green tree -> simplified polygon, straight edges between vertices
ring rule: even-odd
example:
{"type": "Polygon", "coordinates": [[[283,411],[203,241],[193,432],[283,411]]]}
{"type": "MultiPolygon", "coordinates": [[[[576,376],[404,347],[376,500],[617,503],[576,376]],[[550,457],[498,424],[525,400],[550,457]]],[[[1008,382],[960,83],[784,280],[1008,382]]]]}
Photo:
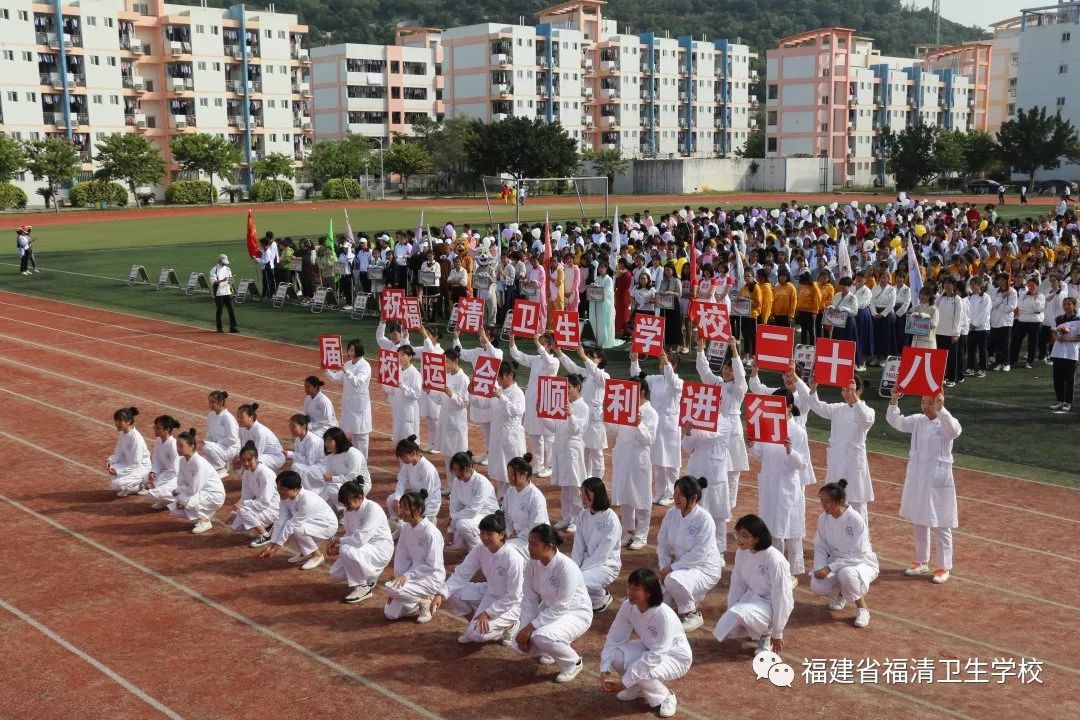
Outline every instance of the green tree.
{"type": "MultiPolygon", "coordinates": [[[[75,178],[79,171],[82,159],[78,148],[67,139],[51,138],[26,141],[24,148],[26,157],[25,168],[38,179],[46,179],[53,198],[55,199],[61,186],[75,178]]],[[[55,210],[59,213],[59,203],[54,203],[55,210]]]]}
{"type": "MultiPolygon", "coordinates": [[[[210,133],[198,133],[189,135],[180,135],[173,138],[171,148],[173,157],[182,168],[188,171],[207,174],[212,192],[214,177],[231,177],[242,160],[242,151],[225,138],[210,133]]],[[[215,201],[211,191],[210,204],[215,201]]]]}
{"type": "Polygon", "coordinates": [[[736,151],[736,156],[745,159],[760,159],[765,157],[765,151],[766,145],[764,133],[759,125],[748,133],[746,143],[736,151]]]}
{"type": "Polygon", "coordinates": [[[610,150],[587,151],[582,154],[582,160],[592,163],[595,171],[607,178],[608,192],[612,191],[615,176],[626,172],[629,166],[629,160],[623,157],[619,149],[608,149],[610,150]]]}
{"type": "Polygon", "coordinates": [[[264,179],[275,180],[279,178],[292,178],[295,173],[294,159],[285,153],[270,153],[263,158],[252,163],[252,171],[257,179],[264,179]]]}
{"type": "Polygon", "coordinates": [[[451,119],[440,122],[428,116],[423,116],[412,124],[415,140],[425,148],[432,159],[433,171],[446,180],[448,185],[462,187],[475,177],[476,173],[469,164],[469,144],[475,140],[479,123],[476,119],[467,117],[451,119]]]}
{"type": "Polygon", "coordinates": [[[363,174],[365,165],[370,163],[371,148],[369,139],[353,135],[344,140],[324,140],[314,145],[305,165],[305,171],[316,185],[321,186],[329,179],[340,178],[356,178],[363,174]]]}
{"type": "Polygon", "coordinates": [[[384,160],[385,168],[388,172],[400,175],[403,181],[404,197],[408,198],[408,181],[411,176],[432,172],[433,166],[432,160],[426,149],[420,143],[410,142],[398,142],[391,145],[386,152],[384,160]]]}
{"type": "Polygon", "coordinates": [[[468,143],[469,163],[480,173],[493,176],[507,173],[516,178],[553,176],[562,177],[575,175],[580,163],[577,142],[571,138],[559,123],[547,123],[541,120],[514,116],[495,123],[476,125],[477,133],[468,143]]]}
{"type": "MultiPolygon", "coordinates": [[[[138,197],[138,187],[155,184],[165,175],[166,166],[160,152],[146,137],[139,133],[118,133],[107,136],[96,145],[98,169],[94,175],[100,180],[124,182],[133,197],[138,197]]],[[[136,206],[141,207],[137,199],[136,206]]]]}
{"type": "Polygon", "coordinates": [[[949,130],[939,128],[932,151],[933,166],[940,179],[951,178],[954,174],[963,177],[965,172],[965,165],[966,151],[968,138],[965,132],[958,130],[949,130]]]}
{"type": "Polygon", "coordinates": [[[894,175],[897,189],[902,190],[911,190],[933,178],[938,172],[934,157],[939,128],[919,123],[905,128],[898,133],[893,132],[892,128],[887,126],[882,131],[882,145],[888,171],[894,175]]]}
{"type": "Polygon", "coordinates": [[[10,182],[14,177],[25,168],[26,155],[22,144],[6,135],[0,134],[0,183],[10,182]]]}
{"type": "Polygon", "coordinates": [[[1058,168],[1063,157],[1072,160],[1080,160],[1080,139],[1075,128],[1070,121],[1062,117],[1060,111],[1050,116],[1044,106],[1028,110],[1018,109],[1016,118],[1002,123],[997,134],[998,150],[1003,160],[1015,171],[1028,175],[1029,190],[1033,188],[1037,170],[1058,168]]]}
{"type": "Polygon", "coordinates": [[[1008,169],[999,154],[995,140],[989,133],[978,130],[974,130],[967,133],[964,150],[963,173],[967,180],[977,175],[995,174],[1006,174],[1008,169]]]}

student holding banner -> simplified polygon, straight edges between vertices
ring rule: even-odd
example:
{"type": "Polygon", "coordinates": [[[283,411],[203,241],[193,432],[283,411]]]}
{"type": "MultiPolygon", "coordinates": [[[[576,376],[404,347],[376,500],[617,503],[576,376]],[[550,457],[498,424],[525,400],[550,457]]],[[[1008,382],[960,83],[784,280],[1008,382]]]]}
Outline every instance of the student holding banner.
{"type": "Polygon", "coordinates": [[[653,467],[651,453],[658,432],[659,416],[650,403],[649,384],[639,380],[639,392],[637,404],[637,413],[630,424],[617,424],[612,454],[613,472],[612,504],[620,507],[622,526],[625,533],[621,545],[635,552],[646,546],[650,524],[650,513],[652,498],[653,467]]]}
{"type": "MultiPolygon", "coordinates": [[[[677,374],[678,354],[670,356],[662,352],[658,358],[662,374],[645,376],[644,381],[648,385],[651,402],[659,417],[659,423],[656,438],[651,450],[653,470],[653,501],[655,505],[670,506],[673,502],[673,488],[682,464],[681,447],[681,432],[678,423],[683,385],[683,381],[677,374]]],[[[630,376],[640,376],[641,372],[637,354],[630,353],[630,376]]]]}
{"type": "Polygon", "coordinates": [[[542,478],[550,477],[553,458],[553,434],[537,416],[537,391],[540,377],[558,375],[559,362],[551,353],[554,348],[554,341],[550,333],[535,336],[538,353],[534,356],[519,351],[511,334],[509,347],[511,358],[519,364],[529,368],[529,377],[526,392],[524,428],[538,468],[536,476],[542,478]]]}
{"type": "Polygon", "coordinates": [[[696,361],[696,370],[704,383],[722,386],[721,413],[730,422],[731,428],[728,445],[730,465],[727,475],[728,495],[732,510],[736,506],[739,483],[741,473],[749,470],[748,458],[741,414],[744,398],[747,391],[747,382],[745,369],[738,351],[738,342],[733,336],[729,341],[730,356],[724,361],[720,376],[715,375],[711,369],[703,348],[699,348],[696,361]]]}
{"type": "Polygon", "coordinates": [[[437,429],[437,445],[444,456],[448,485],[451,478],[451,460],[456,454],[466,452],[469,448],[468,407],[471,401],[469,393],[469,377],[459,368],[460,353],[455,349],[451,348],[444,353],[445,363],[445,389],[441,392],[434,391],[430,393],[433,399],[437,399],[440,405],[437,429]]]}
{"type": "Polygon", "coordinates": [[[369,436],[372,428],[370,390],[372,374],[370,365],[364,357],[364,347],[359,339],[351,339],[346,344],[346,360],[341,370],[326,370],[325,374],[331,382],[342,384],[342,415],[340,419],[340,428],[348,434],[352,443],[366,458],[369,452],[369,436]]]}
{"type": "MultiPolygon", "coordinates": [[[[481,465],[487,465],[492,439],[492,424],[491,419],[493,400],[485,397],[471,396],[469,402],[469,413],[471,421],[478,426],[483,442],[483,453],[476,458],[476,464],[481,465]]],[[[491,339],[481,327],[478,335],[479,347],[471,349],[462,349],[457,332],[452,337],[452,345],[458,353],[459,361],[475,366],[479,357],[483,355],[496,358],[500,363],[503,358],[503,351],[494,344],[497,340],[491,339]]]]}
{"type": "Polygon", "coordinates": [[[399,375],[397,387],[385,386],[391,408],[392,420],[392,441],[397,443],[411,436],[415,436],[419,433],[420,417],[420,399],[423,392],[420,372],[411,364],[416,352],[408,345],[402,345],[397,349],[399,360],[399,375]]]}
{"type": "Polygon", "coordinates": [[[591,348],[587,351],[579,345],[577,351],[584,364],[580,367],[558,348],[554,349],[563,368],[569,373],[582,376],[584,380],[581,390],[581,396],[589,408],[589,420],[584,431],[584,454],[587,476],[605,477],[605,462],[604,451],[608,446],[607,432],[603,420],[603,404],[606,382],[610,376],[604,369],[607,359],[599,348],[591,348]]]}
{"type": "MultiPolygon", "coordinates": [[[[437,454],[442,451],[439,442],[439,420],[441,412],[441,401],[438,393],[431,392],[423,387],[419,401],[419,417],[426,427],[429,440],[427,446],[423,448],[423,452],[430,454],[437,454]]],[[[431,353],[442,354],[443,350],[437,338],[422,325],[419,329],[424,338],[422,349],[422,353],[431,353]]]]}
{"type": "Polygon", "coordinates": [[[545,429],[551,432],[553,437],[553,447],[558,449],[553,455],[551,481],[560,491],[561,521],[553,526],[557,529],[572,533],[576,530],[576,521],[582,509],[580,488],[586,477],[583,436],[590,419],[590,408],[581,396],[583,381],[581,375],[573,374],[567,378],[565,420],[543,419],[545,429]]]}

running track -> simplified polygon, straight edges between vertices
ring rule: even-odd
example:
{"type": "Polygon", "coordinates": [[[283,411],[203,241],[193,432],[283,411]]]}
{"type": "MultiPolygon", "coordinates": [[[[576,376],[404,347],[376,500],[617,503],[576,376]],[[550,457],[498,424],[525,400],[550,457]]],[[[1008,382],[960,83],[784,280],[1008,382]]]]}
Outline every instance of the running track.
{"type": "MultiPolygon", "coordinates": [[[[316,369],[316,350],[0,292],[0,367],[4,372],[0,442],[10,466],[0,490],[0,517],[10,541],[0,576],[0,660],[25,669],[0,695],[5,718],[61,716],[206,718],[245,717],[271,706],[283,717],[349,717],[357,710],[397,717],[494,718],[589,717],[641,716],[644,705],[621,703],[597,691],[597,657],[615,608],[600,616],[579,644],[589,671],[568,687],[552,683],[552,673],[498,645],[479,648],[455,643],[463,623],[442,612],[427,626],[383,620],[380,595],[356,607],[338,603],[344,591],[321,570],[300,574],[281,560],[257,561],[241,536],[221,527],[199,538],[185,532],[187,525],[155,511],[141,498],[113,499],[100,466],[115,442],[111,411],[129,403],[140,407],[140,429],[148,435],[153,416],[167,412],[202,431],[208,389],[230,391],[230,408],[250,400],[260,401],[260,420],[281,434],[302,400],[301,378],[316,369]]],[[[839,684],[774,688],[752,677],[750,645],[716,644],[709,631],[724,607],[728,574],[703,605],[707,625],[690,637],[696,659],[690,675],[674,684],[683,718],[895,717],[1014,718],[1027,716],[1035,705],[1050,719],[1080,717],[1075,690],[1080,672],[1067,640],[1077,627],[1079,558],[1067,551],[1079,523],[1077,491],[1003,476],[957,471],[961,519],[953,579],[943,587],[901,576],[911,556],[910,526],[896,517],[904,462],[889,455],[871,457],[877,495],[870,526],[883,569],[868,598],[874,616],[869,629],[852,629],[850,610],[833,615],[800,584],[787,636],[786,660],[800,672],[803,658],[885,658],[982,659],[1035,657],[1043,661],[1042,684],[954,684],[839,684]]],[[[393,483],[393,451],[384,433],[372,438],[373,499],[382,502],[393,483]]],[[[744,476],[736,515],[756,510],[754,470],[744,476]]],[[[638,553],[623,552],[624,572],[656,564],[652,545],[638,553]]],[[[389,410],[379,389],[372,390],[375,428],[389,427],[389,410]]],[[[823,478],[824,447],[814,445],[814,462],[823,478]]],[[[808,528],[816,527],[816,497],[808,501],[808,528]]],[[[540,480],[554,509],[558,497],[540,480]]],[[[239,484],[233,479],[226,484],[233,499],[239,484]]],[[[655,511],[652,541],[662,513],[655,511]]]]}

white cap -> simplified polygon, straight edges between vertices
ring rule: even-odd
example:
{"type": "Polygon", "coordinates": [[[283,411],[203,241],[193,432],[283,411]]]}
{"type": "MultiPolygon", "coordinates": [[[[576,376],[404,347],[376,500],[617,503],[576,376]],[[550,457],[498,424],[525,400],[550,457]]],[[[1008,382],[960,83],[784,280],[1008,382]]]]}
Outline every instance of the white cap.
{"type": "Polygon", "coordinates": [[[542,232],[539,227],[534,227],[531,231],[531,236],[535,239],[540,239],[542,232]]]}
{"type": "Polygon", "coordinates": [[[229,260],[227,254],[220,254],[218,258],[218,262],[223,265],[229,265],[229,260]]]}

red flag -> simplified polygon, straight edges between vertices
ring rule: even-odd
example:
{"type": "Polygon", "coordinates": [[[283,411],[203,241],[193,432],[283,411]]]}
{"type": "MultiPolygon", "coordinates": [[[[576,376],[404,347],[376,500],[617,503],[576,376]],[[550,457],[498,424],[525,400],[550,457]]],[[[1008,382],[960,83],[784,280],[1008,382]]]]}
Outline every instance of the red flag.
{"type": "Polygon", "coordinates": [[[247,229],[246,233],[247,251],[249,255],[252,259],[257,261],[261,255],[257,234],[255,220],[253,214],[253,210],[249,209],[247,217],[247,229]]]}
{"type": "Polygon", "coordinates": [[[690,280],[691,298],[696,298],[697,278],[697,259],[694,223],[690,222],[690,229],[689,254],[690,280]]]}

